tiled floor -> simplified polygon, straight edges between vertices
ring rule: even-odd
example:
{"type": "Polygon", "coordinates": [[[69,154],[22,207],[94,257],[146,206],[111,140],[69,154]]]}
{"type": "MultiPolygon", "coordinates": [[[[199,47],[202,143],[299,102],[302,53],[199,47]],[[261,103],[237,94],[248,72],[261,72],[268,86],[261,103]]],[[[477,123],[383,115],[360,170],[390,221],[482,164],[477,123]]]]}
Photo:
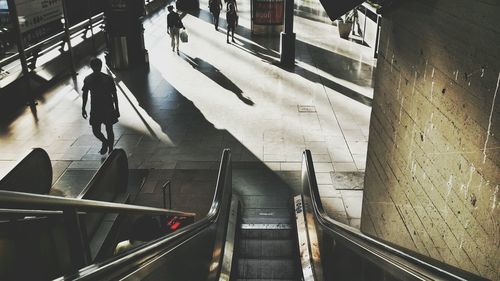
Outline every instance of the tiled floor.
{"type": "MultiPolygon", "coordinates": [[[[151,65],[148,74],[141,70],[113,71],[118,86],[121,115],[119,124],[115,128],[116,146],[127,150],[130,169],[212,169],[216,166],[223,148],[231,147],[233,162],[262,162],[272,171],[300,171],[301,152],[306,148],[312,151],[321,191],[327,208],[331,214],[353,225],[359,225],[362,190],[336,190],[333,186],[332,172],[364,172],[372,91],[372,77],[374,61],[371,49],[339,38],[334,26],[302,18],[295,17],[296,45],[296,68],[292,71],[283,70],[275,64],[279,57],[279,38],[251,37],[249,4],[239,3],[240,17],[235,44],[226,44],[223,27],[218,32],[212,27],[206,1],[201,0],[201,12],[186,15],[183,20],[189,34],[189,43],[181,45],[181,55],[171,52],[166,32],[166,11],[161,11],[145,20],[145,38],[151,65]]],[[[25,151],[32,147],[44,147],[49,153],[54,165],[54,182],[66,169],[89,170],[98,168],[103,159],[98,153],[100,145],[93,137],[87,120],[82,119],[80,91],[83,79],[89,72],[88,67],[82,67],[75,82],[69,79],[50,89],[37,107],[37,122],[29,110],[0,130],[0,176],[25,151]]],[[[279,174],[286,179],[286,173],[279,174]]]]}

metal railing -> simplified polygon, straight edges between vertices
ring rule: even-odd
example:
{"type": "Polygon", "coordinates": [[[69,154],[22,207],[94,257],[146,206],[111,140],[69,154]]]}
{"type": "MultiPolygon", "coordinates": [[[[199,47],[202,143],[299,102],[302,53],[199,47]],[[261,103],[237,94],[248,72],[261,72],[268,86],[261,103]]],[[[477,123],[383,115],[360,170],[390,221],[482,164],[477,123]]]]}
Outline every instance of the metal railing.
{"type": "MultiPolygon", "coordinates": [[[[47,53],[52,50],[65,44],[66,44],[66,36],[64,31],[61,31],[56,34],[48,38],[30,46],[25,49],[28,59],[36,53],[40,56],[47,53]]],[[[103,24],[104,14],[100,13],[69,28],[70,39],[72,39],[81,34],[85,32],[90,28],[94,28],[103,24]]],[[[0,60],[0,68],[3,68],[19,59],[19,54],[17,51],[16,53],[6,57],[0,60]]]]}
{"type": "Polygon", "coordinates": [[[171,185],[171,181],[169,180],[168,179],[162,187],[163,197],[163,204],[164,208],[168,208],[166,206],[166,194],[168,190],[169,206],[170,209],[172,205],[172,200],[171,185]]]}
{"type": "MultiPolygon", "coordinates": [[[[329,217],[324,209],[322,204],[316,179],[312,157],[310,151],[306,150],[303,155],[302,170],[302,181],[305,206],[309,208],[308,212],[312,212],[313,221],[307,221],[308,224],[313,223],[322,229],[323,239],[325,239],[325,235],[333,237],[333,244],[341,243],[346,248],[360,259],[367,261],[375,265],[377,269],[381,269],[384,273],[397,279],[386,278],[383,280],[459,280],[463,281],[470,280],[487,280],[472,274],[437,261],[388,244],[366,235],[362,233],[357,229],[339,222],[329,217]]],[[[323,254],[328,254],[322,251],[323,268],[327,268],[329,264],[324,265],[323,254]]],[[[378,280],[372,275],[365,280],[378,280]]],[[[324,240],[319,243],[325,243],[324,240]]]]}
{"type": "Polygon", "coordinates": [[[46,195],[41,195],[8,191],[0,191],[0,207],[6,209],[34,209],[56,211],[62,211],[74,209],[87,212],[98,212],[121,213],[134,214],[169,215],[187,216],[191,217],[196,215],[194,213],[170,210],[166,209],[134,205],[91,200],[68,198],[46,195]]]}
{"type": "MultiPolygon", "coordinates": [[[[31,210],[61,211],[69,234],[69,251],[72,265],[75,271],[80,268],[89,264],[91,260],[88,242],[85,236],[86,231],[81,222],[81,212],[86,212],[90,213],[95,212],[126,214],[141,214],[167,216],[176,216],[195,217],[194,213],[185,212],[133,205],[90,200],[67,198],[45,195],[30,194],[26,193],[7,191],[0,191],[0,208],[5,209],[20,209],[20,214],[26,213],[31,210]]],[[[11,216],[16,212],[11,211],[11,216]]]]}

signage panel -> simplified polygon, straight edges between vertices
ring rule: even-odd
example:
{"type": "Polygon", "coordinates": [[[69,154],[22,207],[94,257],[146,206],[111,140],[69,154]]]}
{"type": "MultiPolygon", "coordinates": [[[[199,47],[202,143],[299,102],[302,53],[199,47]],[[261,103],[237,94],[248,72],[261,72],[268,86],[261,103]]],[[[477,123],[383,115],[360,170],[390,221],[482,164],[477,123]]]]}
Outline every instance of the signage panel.
{"type": "Polygon", "coordinates": [[[38,42],[54,34],[63,30],[61,20],[63,17],[63,0],[13,0],[17,11],[20,30],[25,47],[38,42]]]}
{"type": "Polygon", "coordinates": [[[0,0],[0,11],[4,10],[2,11],[4,11],[8,10],[8,5],[7,0],[0,0]]]}
{"type": "Polygon", "coordinates": [[[63,13],[62,0],[15,0],[19,21],[21,33],[25,33],[26,32],[40,27],[55,21],[59,21],[63,17],[63,13]]]}
{"type": "Polygon", "coordinates": [[[282,25],[284,18],[284,0],[253,0],[253,23],[260,25],[282,25]]]}

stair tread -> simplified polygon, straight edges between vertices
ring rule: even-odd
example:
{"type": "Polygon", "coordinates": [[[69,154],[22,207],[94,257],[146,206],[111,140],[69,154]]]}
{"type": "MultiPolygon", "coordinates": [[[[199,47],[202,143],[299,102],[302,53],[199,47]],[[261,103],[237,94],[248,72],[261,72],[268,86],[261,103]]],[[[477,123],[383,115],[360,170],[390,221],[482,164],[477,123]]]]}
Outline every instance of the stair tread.
{"type": "Polygon", "coordinates": [[[258,229],[241,229],[240,232],[240,239],[257,239],[268,240],[291,239],[295,239],[296,234],[294,229],[282,229],[278,230],[258,229]]]}
{"type": "Polygon", "coordinates": [[[246,258],[238,258],[237,277],[241,279],[285,279],[289,279],[293,280],[298,276],[298,272],[296,263],[295,259],[287,258],[258,258],[254,259],[246,258]]]}
{"type": "Polygon", "coordinates": [[[240,239],[238,247],[239,258],[293,258],[296,253],[296,249],[297,247],[295,241],[291,239],[276,239],[272,240],[250,239],[240,239]]]}
{"type": "Polygon", "coordinates": [[[238,281],[296,281],[300,279],[243,279],[239,278],[235,280],[238,281]]]}

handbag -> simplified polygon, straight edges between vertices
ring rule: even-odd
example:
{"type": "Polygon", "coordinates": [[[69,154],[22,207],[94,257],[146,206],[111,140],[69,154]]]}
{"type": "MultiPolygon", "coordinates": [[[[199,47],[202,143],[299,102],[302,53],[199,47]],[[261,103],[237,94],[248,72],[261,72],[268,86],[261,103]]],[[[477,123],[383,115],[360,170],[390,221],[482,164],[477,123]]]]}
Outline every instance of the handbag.
{"type": "Polygon", "coordinates": [[[182,30],[180,34],[180,38],[181,42],[186,43],[188,42],[188,35],[186,31],[184,30],[182,30]]]}

